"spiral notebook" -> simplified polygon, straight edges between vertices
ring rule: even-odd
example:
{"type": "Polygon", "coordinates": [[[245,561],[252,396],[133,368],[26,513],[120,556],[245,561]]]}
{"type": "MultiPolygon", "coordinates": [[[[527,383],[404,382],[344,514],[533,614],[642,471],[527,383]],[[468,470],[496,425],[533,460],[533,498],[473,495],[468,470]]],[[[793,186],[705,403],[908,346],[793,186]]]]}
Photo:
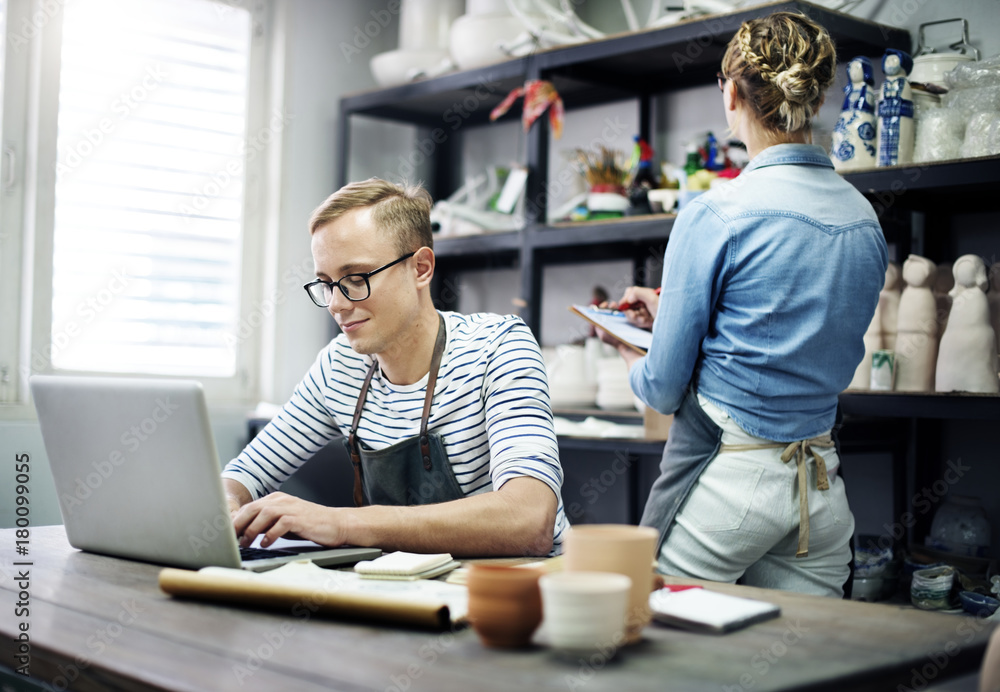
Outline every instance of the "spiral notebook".
{"type": "Polygon", "coordinates": [[[374,560],[358,562],[355,566],[355,571],[360,574],[362,578],[373,579],[406,580],[429,579],[442,575],[459,567],[459,562],[455,561],[449,553],[437,554],[422,554],[397,551],[382,556],[374,560]]]}

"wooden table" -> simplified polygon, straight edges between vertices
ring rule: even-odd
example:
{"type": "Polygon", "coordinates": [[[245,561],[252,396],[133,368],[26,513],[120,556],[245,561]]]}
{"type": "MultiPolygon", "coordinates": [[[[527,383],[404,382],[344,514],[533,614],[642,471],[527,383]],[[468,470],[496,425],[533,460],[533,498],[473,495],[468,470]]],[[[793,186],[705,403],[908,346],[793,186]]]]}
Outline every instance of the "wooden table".
{"type": "Polygon", "coordinates": [[[78,552],[67,544],[62,526],[32,528],[29,556],[14,559],[15,530],[0,530],[0,613],[0,665],[14,669],[19,622],[29,623],[31,677],[49,682],[53,689],[104,690],[386,690],[393,692],[424,690],[646,690],[721,691],[810,689],[842,691],[916,689],[977,670],[993,624],[972,618],[884,605],[842,601],[728,585],[707,584],[708,588],[765,599],[782,605],[782,617],[722,636],[689,633],[656,625],[646,628],[644,641],[609,661],[602,657],[566,660],[541,647],[514,653],[483,648],[472,630],[438,633],[310,618],[309,610],[271,612],[172,599],[157,588],[158,566],[78,552]],[[13,616],[19,596],[18,569],[29,569],[28,616],[13,616]],[[33,565],[11,567],[12,561],[27,559],[33,565]]]}

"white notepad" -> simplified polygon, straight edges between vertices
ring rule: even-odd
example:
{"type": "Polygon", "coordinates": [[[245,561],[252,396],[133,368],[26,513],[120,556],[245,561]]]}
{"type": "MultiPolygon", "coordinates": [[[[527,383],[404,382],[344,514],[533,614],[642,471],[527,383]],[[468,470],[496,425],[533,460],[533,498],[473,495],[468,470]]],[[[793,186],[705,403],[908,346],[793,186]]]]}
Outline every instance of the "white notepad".
{"type": "Polygon", "coordinates": [[[438,554],[422,554],[397,551],[382,556],[374,560],[357,562],[354,570],[364,578],[406,580],[426,579],[439,576],[458,567],[459,563],[448,553],[438,554]]]}
{"type": "Polygon", "coordinates": [[[736,629],[780,615],[780,607],[772,603],[715,592],[700,588],[692,588],[681,591],[658,590],[650,595],[649,602],[653,618],[657,621],[683,628],[701,631],[721,633],[736,629]]]}

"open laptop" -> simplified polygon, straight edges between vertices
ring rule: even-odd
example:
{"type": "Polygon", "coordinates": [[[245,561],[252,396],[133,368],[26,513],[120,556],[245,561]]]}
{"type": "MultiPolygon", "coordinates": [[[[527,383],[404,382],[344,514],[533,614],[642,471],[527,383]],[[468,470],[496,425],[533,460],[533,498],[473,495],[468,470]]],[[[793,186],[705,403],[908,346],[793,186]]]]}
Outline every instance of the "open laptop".
{"type": "Polygon", "coordinates": [[[290,549],[242,557],[225,500],[218,459],[202,387],[197,381],[185,380],[38,375],[29,381],[69,543],[85,551],[189,568],[219,566],[264,571],[296,559],[308,559],[321,566],[348,564],[380,556],[380,549],[348,547],[331,549],[316,544],[295,542],[290,549]]]}

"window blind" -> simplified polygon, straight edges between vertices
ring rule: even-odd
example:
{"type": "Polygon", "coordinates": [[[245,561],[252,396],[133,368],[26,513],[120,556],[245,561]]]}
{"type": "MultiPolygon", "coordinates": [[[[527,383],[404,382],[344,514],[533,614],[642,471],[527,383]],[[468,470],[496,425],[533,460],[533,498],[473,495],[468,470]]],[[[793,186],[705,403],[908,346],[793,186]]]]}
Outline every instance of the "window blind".
{"type": "Polygon", "coordinates": [[[55,196],[51,360],[53,369],[179,375],[228,376],[235,373],[239,306],[251,19],[248,11],[236,5],[197,0],[68,0],[65,5],[59,99],[55,196]]]}

